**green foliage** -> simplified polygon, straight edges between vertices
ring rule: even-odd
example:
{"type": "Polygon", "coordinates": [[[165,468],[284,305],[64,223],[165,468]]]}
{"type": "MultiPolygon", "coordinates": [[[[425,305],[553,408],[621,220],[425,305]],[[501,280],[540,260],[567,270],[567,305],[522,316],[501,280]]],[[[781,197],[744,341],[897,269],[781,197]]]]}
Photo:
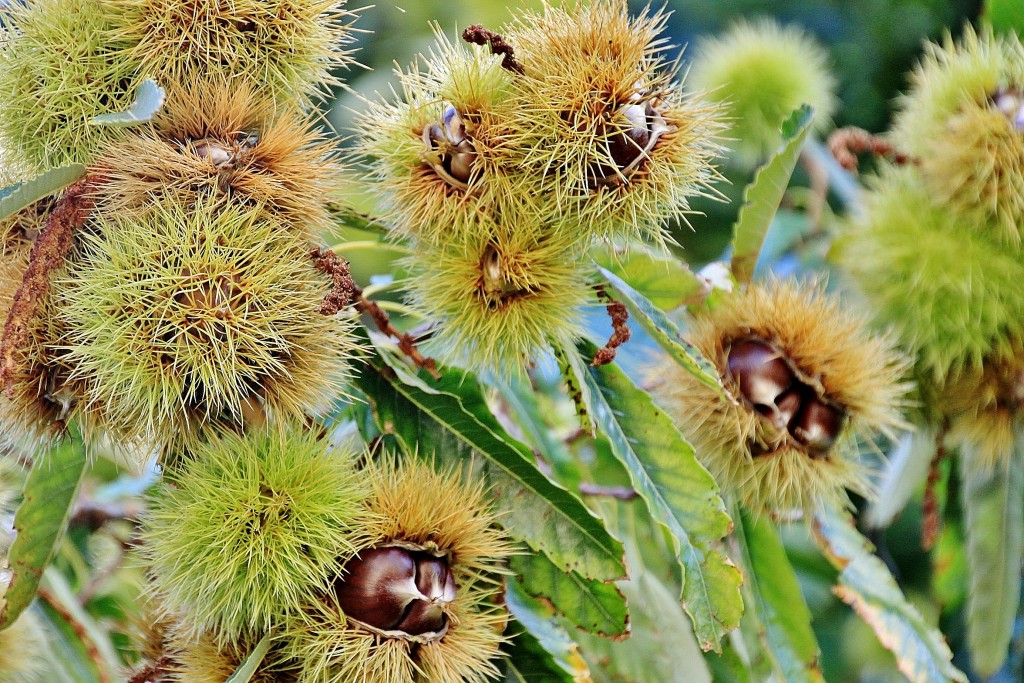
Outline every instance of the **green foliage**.
{"type": "Polygon", "coordinates": [[[85,176],[86,170],[82,164],[74,164],[69,166],[51,170],[25,181],[20,182],[0,190],[0,220],[6,219],[34,203],[60,190],[85,176]]]}
{"type": "Polygon", "coordinates": [[[56,555],[86,469],[87,460],[81,436],[73,432],[36,457],[22,493],[23,499],[14,520],[14,528],[17,534],[8,556],[11,578],[2,596],[3,604],[0,614],[0,628],[8,628],[28,606],[35,596],[46,569],[56,555]]]}

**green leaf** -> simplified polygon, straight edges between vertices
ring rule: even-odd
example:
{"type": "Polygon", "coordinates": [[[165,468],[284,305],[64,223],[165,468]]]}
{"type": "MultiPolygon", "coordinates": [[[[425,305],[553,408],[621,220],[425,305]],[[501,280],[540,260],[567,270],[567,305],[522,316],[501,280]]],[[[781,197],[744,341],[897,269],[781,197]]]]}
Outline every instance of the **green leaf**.
{"type": "MultiPolygon", "coordinates": [[[[682,605],[693,622],[701,649],[720,651],[722,637],[738,625],[742,610],[739,586],[741,579],[739,570],[725,557],[709,546],[730,533],[731,523],[712,477],[696,459],[694,452],[667,415],[614,364],[590,368],[583,378],[591,389],[593,400],[590,410],[601,430],[607,437],[616,456],[628,470],[633,487],[644,501],[652,517],[667,529],[673,538],[676,557],[683,571],[682,605]]],[[[581,345],[581,352],[585,357],[594,355],[593,344],[581,345]]]]}
{"type": "Polygon", "coordinates": [[[43,601],[34,604],[29,611],[34,612],[40,616],[47,638],[46,654],[47,658],[47,672],[53,681],[80,683],[103,683],[95,663],[91,658],[84,644],[72,625],[52,607],[43,601]]]}
{"type": "Polygon", "coordinates": [[[149,122],[162,106],[164,102],[166,93],[154,80],[147,78],[137,88],[134,101],[127,111],[97,115],[90,121],[94,125],[121,127],[130,127],[149,122]]]}
{"type": "Polygon", "coordinates": [[[608,269],[598,268],[608,284],[613,288],[636,321],[673,360],[704,384],[716,390],[723,399],[729,402],[736,402],[723,384],[715,366],[701,354],[697,348],[683,339],[678,328],[663,311],[654,306],[651,302],[608,269]]]}
{"type": "Polygon", "coordinates": [[[929,467],[936,453],[936,433],[932,430],[920,429],[912,433],[904,434],[887,460],[880,478],[877,500],[872,501],[865,516],[866,521],[872,528],[887,528],[907,504],[915,491],[927,478],[929,467]]]}
{"type": "Polygon", "coordinates": [[[3,598],[5,603],[0,610],[0,630],[9,626],[31,602],[35,596],[44,571],[52,560],[66,528],[87,462],[81,437],[74,430],[72,436],[59,442],[44,454],[37,456],[24,488],[23,501],[16,512],[14,522],[16,537],[9,551],[10,584],[3,598]]]}
{"type": "Polygon", "coordinates": [[[668,310],[704,300],[710,290],[709,284],[691,270],[684,262],[665,253],[658,252],[641,243],[630,243],[625,249],[603,244],[590,253],[599,266],[616,275],[648,299],[653,306],[668,310]]]}
{"type": "Polygon", "coordinates": [[[47,595],[48,601],[55,602],[61,612],[60,618],[71,621],[79,640],[88,640],[82,644],[91,650],[90,657],[92,665],[102,664],[106,680],[121,670],[121,665],[107,630],[91,615],[84,609],[66,577],[52,566],[44,571],[41,587],[47,595]]]}
{"type": "Polygon", "coordinates": [[[542,554],[514,556],[509,568],[516,573],[523,590],[532,597],[547,600],[558,613],[582,630],[606,637],[625,636],[629,630],[629,617],[625,598],[615,585],[586,579],[574,572],[563,572],[542,554]]]}
{"type": "Polygon", "coordinates": [[[595,679],[619,683],[626,680],[632,683],[711,683],[712,679],[694,636],[692,625],[675,598],[674,589],[662,583],[650,572],[639,567],[629,581],[621,582],[620,587],[626,595],[633,616],[632,635],[628,639],[613,641],[580,634],[581,646],[594,669],[600,669],[600,676],[595,671],[595,679]]]}
{"type": "Polygon", "coordinates": [[[751,605],[759,622],[760,634],[766,655],[779,678],[788,682],[825,682],[819,664],[820,650],[811,626],[811,614],[803,597],[795,572],[786,555],[785,549],[774,525],[766,518],[755,518],[742,512],[736,534],[743,560],[745,591],[751,595],[751,605]]]}
{"type": "Polygon", "coordinates": [[[516,620],[510,625],[514,639],[506,680],[510,682],[529,681],[540,681],[556,683],[570,683],[581,680],[589,680],[589,668],[579,652],[579,647],[557,622],[555,613],[548,604],[530,597],[515,579],[506,579],[505,604],[516,620]]]}
{"type": "Polygon", "coordinates": [[[776,153],[755,175],[753,182],[747,188],[744,194],[744,202],[735,225],[732,245],[733,253],[733,272],[737,282],[746,283],[751,280],[765,237],[786,190],[813,118],[813,109],[807,105],[801,105],[782,125],[783,143],[776,153]]]}
{"type": "Polygon", "coordinates": [[[544,552],[561,570],[578,572],[586,578],[607,581],[622,578],[625,573],[622,544],[608,533],[602,522],[585,507],[578,497],[555,484],[538,470],[528,449],[507,434],[491,413],[474,379],[454,369],[442,369],[442,379],[435,384],[436,394],[430,394],[415,386],[403,384],[376,359],[361,374],[359,383],[372,405],[382,433],[398,436],[408,452],[447,463],[478,467],[495,494],[495,505],[503,525],[516,537],[523,540],[532,548],[544,552]]]}
{"type": "Polygon", "coordinates": [[[970,577],[967,612],[968,642],[973,669],[983,678],[988,678],[997,672],[1006,660],[1020,594],[1022,555],[1024,551],[1024,459],[1021,452],[1024,440],[1019,438],[1015,455],[986,473],[963,452],[960,458],[967,555],[970,577]]]}
{"type": "Polygon", "coordinates": [[[331,202],[327,207],[333,220],[341,227],[348,228],[384,235],[389,233],[388,227],[373,217],[350,207],[331,202]]]}
{"type": "Polygon", "coordinates": [[[267,633],[261,639],[243,661],[232,675],[227,679],[225,683],[248,683],[256,673],[259,667],[263,661],[271,646],[271,634],[267,633]]]}
{"type": "Polygon", "coordinates": [[[832,509],[825,509],[815,515],[813,527],[815,538],[829,560],[840,571],[838,583],[833,590],[840,599],[852,606],[859,616],[873,629],[881,644],[895,654],[900,672],[912,683],[937,683],[951,681],[966,683],[967,677],[951,664],[952,654],[941,633],[927,623],[915,607],[908,602],[883,562],[872,553],[873,547],[857,530],[850,514],[832,509]]]}
{"type": "Polygon", "coordinates": [[[988,0],[985,9],[985,14],[989,22],[997,34],[1014,33],[1024,38],[1024,4],[1019,0],[988,0]]]}
{"type": "Polygon", "coordinates": [[[29,180],[4,188],[0,192],[0,221],[24,209],[34,203],[46,197],[51,195],[85,176],[86,170],[85,166],[80,164],[74,164],[67,166],[49,170],[29,180]]]}

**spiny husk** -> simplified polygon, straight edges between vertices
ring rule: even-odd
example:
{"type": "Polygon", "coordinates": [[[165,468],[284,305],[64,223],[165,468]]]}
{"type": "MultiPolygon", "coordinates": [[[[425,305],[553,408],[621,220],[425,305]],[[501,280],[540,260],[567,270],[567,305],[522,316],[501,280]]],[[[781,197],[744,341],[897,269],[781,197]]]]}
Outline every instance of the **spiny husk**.
{"type": "Polygon", "coordinates": [[[966,371],[951,379],[937,391],[932,403],[935,410],[949,421],[948,437],[971,462],[972,466],[991,471],[1006,464],[1014,453],[1022,424],[1024,400],[1024,340],[1015,339],[1008,353],[986,359],[981,371],[966,371]]]}
{"type": "Polygon", "coordinates": [[[516,79],[507,139],[515,173],[507,177],[508,192],[546,203],[546,210],[566,218],[565,225],[594,238],[639,237],[665,241],[663,222],[672,217],[682,217],[689,209],[689,197],[710,192],[710,184],[719,177],[711,165],[720,148],[714,137],[720,127],[714,120],[718,107],[682,93],[673,67],[662,57],[668,43],[660,36],[667,16],[659,11],[631,18],[625,0],[575,4],[566,9],[546,5],[542,13],[527,13],[517,19],[506,35],[526,73],[516,79]],[[609,151],[609,139],[630,127],[623,108],[651,104],[657,116],[647,115],[647,127],[665,127],[651,149],[644,151],[637,145],[637,167],[623,172],[609,151]],[[609,172],[597,180],[599,169],[609,172]]]}
{"type": "Polygon", "coordinates": [[[572,344],[582,328],[582,308],[593,298],[581,247],[567,231],[545,233],[542,226],[528,224],[504,225],[481,220],[464,241],[454,241],[432,248],[420,244],[406,261],[414,274],[408,286],[413,306],[429,319],[440,320],[441,327],[424,349],[446,362],[452,362],[472,370],[487,369],[506,375],[518,374],[552,344],[563,347],[572,344]]]}
{"type": "Polygon", "coordinates": [[[297,425],[285,430],[255,430],[243,436],[226,433],[196,447],[194,456],[166,473],[171,483],[160,488],[143,523],[143,551],[159,601],[165,611],[181,620],[178,631],[193,638],[211,630],[218,645],[243,636],[258,637],[296,611],[314,591],[324,590],[341,566],[339,559],[374,541],[374,516],[363,507],[369,491],[365,478],[356,470],[354,454],[330,449],[328,443],[297,425]]]}
{"type": "Polygon", "coordinates": [[[1007,353],[1012,339],[1024,336],[1024,262],[1015,254],[979,233],[948,208],[935,203],[915,168],[886,168],[873,183],[865,197],[863,213],[851,220],[833,252],[838,262],[862,292],[876,319],[896,332],[904,346],[916,357],[918,376],[937,384],[965,372],[979,372],[986,358],[1007,353]]]}
{"type": "MultiPolygon", "coordinates": [[[[194,634],[188,628],[172,630],[168,645],[173,655],[173,662],[170,668],[170,681],[178,683],[223,683],[231,677],[256,645],[257,638],[244,638],[239,641],[223,642],[212,633],[194,634]]],[[[295,673],[287,664],[280,661],[279,653],[273,647],[249,680],[253,683],[296,683],[295,673]]]]}
{"type": "Polygon", "coordinates": [[[306,104],[311,96],[322,94],[335,82],[330,70],[351,62],[344,46],[352,42],[351,24],[355,16],[344,9],[345,0],[109,0],[116,11],[116,36],[129,46],[127,53],[141,64],[141,71],[168,87],[171,98],[178,96],[178,90],[198,73],[220,81],[236,83],[260,92],[277,103],[306,104]]]}
{"type": "Polygon", "coordinates": [[[42,622],[33,610],[27,610],[16,621],[0,633],[0,679],[7,683],[46,683],[54,680],[55,673],[48,665],[49,656],[46,633],[42,622]]]}
{"type": "Polygon", "coordinates": [[[996,36],[986,31],[980,35],[968,24],[958,44],[948,34],[942,46],[930,44],[921,63],[913,73],[909,92],[900,99],[900,111],[893,124],[893,140],[920,163],[921,173],[930,194],[973,223],[976,229],[1014,246],[1019,246],[1024,215],[1024,132],[1017,128],[1013,119],[999,111],[992,98],[1001,89],[1024,89],[1024,49],[1017,35],[1012,32],[996,36]]]}
{"type": "Polygon", "coordinates": [[[436,48],[424,61],[397,73],[402,85],[402,97],[398,102],[369,101],[356,126],[359,137],[358,152],[371,158],[370,169],[377,181],[374,186],[393,234],[435,245],[453,239],[458,240],[474,230],[481,214],[493,216],[501,202],[512,198],[501,191],[503,177],[509,172],[508,157],[503,140],[510,74],[500,67],[500,59],[483,48],[454,45],[438,31],[436,48]],[[430,165],[439,163],[443,150],[428,148],[423,138],[424,128],[442,121],[448,107],[454,107],[466,125],[466,134],[477,154],[467,188],[454,187],[430,165]]]}
{"type": "Polygon", "coordinates": [[[904,425],[900,413],[908,387],[901,380],[907,366],[889,338],[870,334],[863,319],[824,293],[821,285],[774,281],[756,284],[724,301],[720,307],[694,320],[688,336],[703,355],[715,363],[728,388],[740,398],[738,382],[727,372],[729,347],[733,341],[754,337],[769,343],[781,352],[826,399],[843,408],[849,418],[838,440],[826,454],[811,455],[785,431],[780,431],[741,398],[734,404],[721,399],[717,393],[674,364],[660,365],[650,370],[652,390],[680,426],[701,459],[725,491],[737,496],[744,506],[755,512],[788,512],[794,509],[810,510],[825,502],[847,502],[844,488],[868,496],[872,489],[870,477],[859,457],[855,440],[904,425]],[[752,455],[753,443],[761,453],[752,455]]]}
{"type": "Polygon", "coordinates": [[[835,80],[831,73],[827,52],[811,37],[795,26],[782,26],[770,18],[751,21],[739,20],[722,35],[700,40],[687,83],[697,90],[707,92],[707,98],[722,105],[721,117],[728,122],[726,146],[733,152],[729,159],[741,166],[753,168],[781,144],[781,124],[800,104],[810,104],[815,110],[814,128],[819,131],[827,128],[836,106],[835,80]]]}
{"type": "Polygon", "coordinates": [[[245,84],[217,82],[205,76],[185,84],[160,112],[155,126],[110,147],[96,160],[105,177],[97,198],[101,208],[111,212],[140,208],[149,201],[164,199],[182,205],[219,201],[237,206],[260,206],[312,241],[330,225],[325,198],[333,189],[341,169],[333,145],[315,128],[312,121],[293,107],[276,110],[245,84]]]}
{"type": "Polygon", "coordinates": [[[304,663],[299,683],[345,683],[349,681],[387,681],[391,683],[482,683],[500,676],[494,660],[498,657],[508,613],[496,603],[501,584],[495,579],[514,548],[504,533],[495,526],[495,516],[487,505],[487,494],[482,483],[470,481],[458,470],[442,472],[414,459],[402,462],[389,458],[368,465],[372,488],[368,507],[374,514],[373,533],[384,542],[395,540],[446,553],[456,585],[456,599],[447,607],[448,627],[442,638],[427,642],[375,633],[346,618],[332,593],[308,605],[299,619],[295,619],[284,634],[286,655],[304,663]]]}
{"type": "Polygon", "coordinates": [[[5,159],[22,166],[26,175],[73,163],[87,163],[111,141],[123,138],[126,134],[123,128],[91,125],[90,121],[97,115],[124,110],[133,102],[135,86],[139,81],[138,62],[119,51],[124,44],[113,35],[110,10],[105,0],[37,0],[29,3],[11,2],[0,8],[0,112],[0,145],[5,148],[5,159]]]}
{"type": "Polygon", "coordinates": [[[196,205],[156,204],[143,212],[96,215],[100,233],[87,236],[77,277],[55,283],[66,326],[67,363],[74,368],[73,377],[86,383],[90,401],[104,408],[106,424],[118,437],[148,440],[172,454],[201,440],[202,428],[212,423],[239,426],[264,422],[281,423],[324,408],[344,390],[349,359],[356,349],[350,316],[324,316],[317,311],[330,286],[325,276],[314,269],[305,243],[259,207],[221,207],[207,202],[196,205]]]}

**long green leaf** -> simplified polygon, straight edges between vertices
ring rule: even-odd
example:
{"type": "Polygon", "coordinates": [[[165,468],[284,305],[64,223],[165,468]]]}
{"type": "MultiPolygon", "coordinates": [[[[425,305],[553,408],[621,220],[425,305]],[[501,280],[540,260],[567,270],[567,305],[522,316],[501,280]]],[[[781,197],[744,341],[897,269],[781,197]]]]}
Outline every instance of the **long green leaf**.
{"type": "Polygon", "coordinates": [[[28,611],[39,615],[47,637],[47,673],[52,681],[80,683],[103,683],[98,669],[85,645],[72,624],[68,623],[66,619],[47,603],[39,600],[28,611]]]}
{"type": "Polygon", "coordinates": [[[653,306],[663,309],[672,309],[704,300],[710,290],[710,285],[689,269],[686,263],[663,252],[659,252],[641,243],[630,243],[627,248],[618,251],[614,246],[604,245],[594,249],[591,254],[597,264],[604,269],[615,274],[650,301],[653,306]]]}
{"type": "Polygon", "coordinates": [[[509,567],[517,574],[523,590],[532,597],[548,600],[556,611],[582,630],[606,637],[626,636],[629,630],[629,617],[625,598],[615,585],[586,579],[574,572],[563,572],[542,554],[533,554],[514,557],[509,567]]]}
{"type": "Polygon", "coordinates": [[[65,438],[36,459],[24,487],[23,500],[15,515],[14,524],[17,535],[9,553],[10,583],[3,599],[5,604],[0,609],[0,630],[9,626],[31,602],[36,595],[43,572],[52,560],[66,528],[86,467],[86,459],[83,443],[79,435],[75,433],[69,438],[65,438]]]}
{"type": "Polygon", "coordinates": [[[748,283],[752,278],[756,264],[773,217],[781,202],[813,119],[813,109],[807,105],[802,105],[782,125],[783,143],[774,156],[757,172],[753,181],[744,194],[744,202],[734,229],[733,243],[733,272],[737,282],[748,283]]]}
{"type": "Polygon", "coordinates": [[[819,664],[820,650],[811,626],[811,614],[802,595],[795,572],[786,555],[785,549],[776,530],[770,521],[741,513],[736,535],[741,550],[745,580],[744,588],[751,596],[753,609],[758,620],[765,652],[780,680],[794,683],[825,682],[819,664]]]}
{"type": "Polygon", "coordinates": [[[270,649],[271,645],[271,634],[264,635],[231,676],[227,679],[225,683],[249,683],[263,661],[270,649]]]}
{"type": "Polygon", "coordinates": [[[505,604],[516,620],[512,627],[514,639],[507,681],[537,681],[565,683],[589,679],[589,668],[579,652],[579,647],[562,627],[556,622],[556,614],[549,604],[531,597],[523,589],[515,579],[506,579],[505,604]]]}
{"type": "Polygon", "coordinates": [[[667,315],[615,274],[605,268],[599,268],[602,275],[619,296],[617,297],[626,305],[634,319],[673,360],[704,384],[716,390],[723,399],[730,402],[735,400],[724,386],[714,364],[705,358],[697,348],[684,340],[677,326],[669,319],[667,315]]]}
{"type": "Polygon", "coordinates": [[[556,485],[537,469],[529,450],[506,434],[491,413],[474,379],[453,369],[444,369],[435,394],[404,384],[377,360],[362,372],[359,383],[372,404],[382,432],[397,436],[409,451],[439,460],[477,466],[492,488],[502,523],[514,536],[524,541],[532,548],[544,552],[560,569],[577,572],[590,580],[611,581],[624,577],[623,546],[608,533],[601,521],[586,508],[577,496],[556,485]]]}
{"type": "Polygon", "coordinates": [[[128,127],[135,126],[149,122],[162,106],[164,102],[166,93],[154,80],[146,78],[137,88],[134,102],[126,111],[111,113],[96,116],[90,121],[94,125],[120,127],[128,127]]]}
{"type": "Polygon", "coordinates": [[[51,195],[85,176],[86,170],[85,166],[80,164],[74,164],[67,166],[49,170],[28,180],[0,190],[0,221],[24,209],[34,203],[46,197],[51,195]]]}
{"type": "MultiPolygon", "coordinates": [[[[1024,457],[1018,453],[989,472],[971,462],[970,454],[962,453],[960,458],[968,565],[970,569],[970,584],[967,613],[968,641],[973,669],[984,679],[996,673],[1006,660],[1020,596],[1022,557],[1024,553],[1024,457]]],[[[1018,452],[1024,444],[1018,440],[1018,452]]]]}
{"type": "Polygon", "coordinates": [[[913,683],[937,683],[951,681],[966,683],[967,677],[951,664],[952,654],[941,633],[927,623],[918,611],[908,602],[883,562],[872,553],[872,545],[857,530],[849,514],[826,508],[814,516],[814,536],[830,562],[840,571],[838,584],[833,590],[843,601],[852,606],[860,617],[873,629],[881,644],[895,654],[900,672],[913,683]]]}
{"type": "MultiPolygon", "coordinates": [[[[740,572],[727,558],[711,548],[711,544],[730,533],[731,523],[712,477],[696,459],[694,452],[667,415],[614,364],[589,369],[584,378],[594,402],[590,409],[600,429],[607,437],[616,456],[629,472],[632,484],[647,506],[650,513],[672,536],[677,558],[683,571],[682,604],[693,622],[701,649],[720,651],[722,637],[738,625],[742,610],[739,588],[740,572]]],[[[585,358],[594,354],[593,345],[587,344],[580,347],[585,358]]]]}

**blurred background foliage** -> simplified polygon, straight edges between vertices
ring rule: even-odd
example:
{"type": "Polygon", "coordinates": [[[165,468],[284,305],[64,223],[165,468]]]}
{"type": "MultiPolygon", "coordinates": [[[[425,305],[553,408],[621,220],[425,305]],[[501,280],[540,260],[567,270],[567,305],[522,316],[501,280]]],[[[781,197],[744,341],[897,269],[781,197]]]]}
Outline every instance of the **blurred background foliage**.
{"type": "MultiPolygon", "coordinates": [[[[914,67],[926,40],[941,40],[947,32],[957,37],[965,23],[978,21],[982,0],[668,0],[668,33],[681,56],[681,70],[687,68],[687,51],[699,44],[701,36],[719,33],[739,18],[773,16],[783,23],[800,25],[830,51],[840,102],[834,120],[835,126],[859,126],[873,132],[887,131],[896,96],[907,86],[907,73],[914,67]]],[[[328,116],[331,124],[341,136],[358,136],[352,125],[362,97],[388,96],[396,81],[392,68],[410,64],[418,53],[428,51],[434,42],[433,23],[454,40],[464,26],[478,23],[497,30],[512,14],[504,0],[418,0],[401,4],[387,3],[362,11],[357,58],[363,67],[354,67],[345,75],[346,88],[337,92],[328,116]]],[[[965,669],[962,612],[966,582],[963,549],[956,504],[946,511],[945,527],[933,560],[921,547],[921,502],[912,502],[891,528],[870,534],[879,554],[899,580],[906,594],[928,620],[939,624],[957,657],[953,662],[965,669]]],[[[893,656],[881,647],[866,625],[829,591],[837,575],[808,537],[805,525],[793,525],[783,536],[814,618],[814,627],[821,646],[824,678],[831,682],[879,683],[906,680],[897,672],[893,656]]],[[[752,178],[748,172],[723,166],[726,182],[717,186],[728,201],[698,200],[689,225],[674,226],[680,256],[698,266],[720,258],[727,244],[742,191],[752,178]]],[[[804,212],[788,211],[783,205],[769,239],[792,241],[823,226],[807,226],[804,212]]],[[[1024,624],[1018,624],[1015,654],[992,683],[1024,682],[1024,624]]],[[[354,256],[353,270],[358,280],[369,281],[375,273],[388,273],[389,262],[362,262],[354,256]]],[[[634,623],[634,638],[640,651],[663,629],[667,625],[634,623]]],[[[606,509],[607,518],[632,525],[643,524],[623,507],[618,513],[606,509]]],[[[799,167],[788,200],[799,202],[801,186],[810,183],[799,167]]],[[[601,680],[614,681],[643,672],[609,672],[601,680]]],[[[950,501],[958,498],[956,472],[949,472],[950,501]]],[[[523,0],[510,8],[540,8],[541,0],[523,0]]],[[[772,264],[777,273],[803,269],[778,262],[772,264]]],[[[830,211],[826,207],[823,229],[828,230],[830,211]]],[[[770,241],[765,252],[769,260],[773,249],[770,241]]],[[[824,262],[819,258],[812,266],[820,269],[824,262]]],[[[635,661],[659,654],[651,651],[635,661]]],[[[645,3],[632,2],[638,12],[645,3]]]]}

